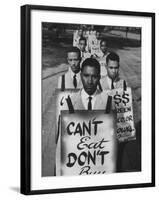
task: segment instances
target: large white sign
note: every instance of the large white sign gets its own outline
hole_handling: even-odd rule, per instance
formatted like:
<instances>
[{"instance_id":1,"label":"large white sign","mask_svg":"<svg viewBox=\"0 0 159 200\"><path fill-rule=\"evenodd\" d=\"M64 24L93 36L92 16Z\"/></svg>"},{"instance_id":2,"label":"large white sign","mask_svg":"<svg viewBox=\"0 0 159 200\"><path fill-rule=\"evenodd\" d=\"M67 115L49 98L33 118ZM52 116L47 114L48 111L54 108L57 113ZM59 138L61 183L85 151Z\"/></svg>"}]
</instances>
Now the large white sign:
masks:
<instances>
[{"instance_id":1,"label":"large white sign","mask_svg":"<svg viewBox=\"0 0 159 200\"><path fill-rule=\"evenodd\" d=\"M122 88L115 89L111 91L113 98L113 108L115 108L115 112L117 113L117 132L116 132L118 140L120 141L131 140L136 138L135 133L136 133L134 125L133 109L132 102L132 95L131 88L128 88L127 86L126 90L122 90L124 89Z\"/></svg>"},{"instance_id":2,"label":"large white sign","mask_svg":"<svg viewBox=\"0 0 159 200\"><path fill-rule=\"evenodd\" d=\"M116 171L116 150L117 148L115 132L114 117L112 114L104 114L104 111L94 111L90 112L86 111L77 111L71 115L68 111L61 111L61 138L59 142L62 144L57 147L61 149L60 152L60 166L57 165L57 170L61 169L58 175L64 176L67 175L71 176L72 175L80 175L101 174L112 173Z\"/></svg>"}]
</instances>

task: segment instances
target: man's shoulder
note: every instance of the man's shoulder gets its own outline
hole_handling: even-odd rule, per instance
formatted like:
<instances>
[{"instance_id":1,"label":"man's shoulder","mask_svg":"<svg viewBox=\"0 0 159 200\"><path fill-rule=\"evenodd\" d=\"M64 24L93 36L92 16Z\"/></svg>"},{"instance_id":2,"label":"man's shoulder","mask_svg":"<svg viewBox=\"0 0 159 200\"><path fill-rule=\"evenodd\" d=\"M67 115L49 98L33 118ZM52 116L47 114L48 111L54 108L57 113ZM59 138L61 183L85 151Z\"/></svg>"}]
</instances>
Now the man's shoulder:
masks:
<instances>
[{"instance_id":1,"label":"man's shoulder","mask_svg":"<svg viewBox=\"0 0 159 200\"><path fill-rule=\"evenodd\" d=\"M66 70L62 70L60 71L60 75L58 79L58 88L61 88L61 85L64 85L64 88L69 88L71 81L71 73L70 66L66 64L67 65L67 69Z\"/></svg>"},{"instance_id":2,"label":"man's shoulder","mask_svg":"<svg viewBox=\"0 0 159 200\"><path fill-rule=\"evenodd\" d=\"M103 83L107 82L109 78L108 75L106 75L102 77L100 81L102 83Z\"/></svg>"},{"instance_id":3,"label":"man's shoulder","mask_svg":"<svg viewBox=\"0 0 159 200\"><path fill-rule=\"evenodd\" d=\"M81 98L81 89L77 90L75 90L75 92L70 95L71 100L74 102L78 101L79 99L80 96Z\"/></svg>"},{"instance_id":4,"label":"man's shoulder","mask_svg":"<svg viewBox=\"0 0 159 200\"><path fill-rule=\"evenodd\" d=\"M108 97L107 93L103 90L104 91L100 91L96 94L95 109L104 110L105 110L108 98Z\"/></svg>"},{"instance_id":5,"label":"man's shoulder","mask_svg":"<svg viewBox=\"0 0 159 200\"><path fill-rule=\"evenodd\" d=\"M108 94L107 90L104 90L102 91L98 89L96 95L99 100L105 101L107 99L108 95Z\"/></svg>"},{"instance_id":6,"label":"man's shoulder","mask_svg":"<svg viewBox=\"0 0 159 200\"><path fill-rule=\"evenodd\" d=\"M64 72L66 73L61 74L64 75L66 77L70 77L71 75L71 69L70 71L69 66L68 64L68 70Z\"/></svg>"},{"instance_id":7,"label":"man's shoulder","mask_svg":"<svg viewBox=\"0 0 159 200\"><path fill-rule=\"evenodd\" d=\"M81 88L80 90L75 92L75 93L70 96L71 101L73 106L75 110L78 110L83 109L81 110L85 109L83 107L81 93Z\"/></svg>"},{"instance_id":8,"label":"man's shoulder","mask_svg":"<svg viewBox=\"0 0 159 200\"><path fill-rule=\"evenodd\" d=\"M111 79L107 76L109 75L106 75L102 77L101 80L101 81L105 81L104 82L108 80L109 79ZM121 83L125 80L123 79L119 76L115 81L117 84L117 82L121 82Z\"/></svg>"},{"instance_id":9,"label":"man's shoulder","mask_svg":"<svg viewBox=\"0 0 159 200\"><path fill-rule=\"evenodd\" d=\"M69 64L65 63L62 63L62 64L58 66L58 70L56 72L60 74L61 76L67 73L68 72L70 67Z\"/></svg>"},{"instance_id":10,"label":"man's shoulder","mask_svg":"<svg viewBox=\"0 0 159 200\"><path fill-rule=\"evenodd\" d=\"M118 86L122 86L123 88L124 81L127 82L125 80L120 77L118 77L116 81L115 81L117 85Z\"/></svg>"}]
</instances>

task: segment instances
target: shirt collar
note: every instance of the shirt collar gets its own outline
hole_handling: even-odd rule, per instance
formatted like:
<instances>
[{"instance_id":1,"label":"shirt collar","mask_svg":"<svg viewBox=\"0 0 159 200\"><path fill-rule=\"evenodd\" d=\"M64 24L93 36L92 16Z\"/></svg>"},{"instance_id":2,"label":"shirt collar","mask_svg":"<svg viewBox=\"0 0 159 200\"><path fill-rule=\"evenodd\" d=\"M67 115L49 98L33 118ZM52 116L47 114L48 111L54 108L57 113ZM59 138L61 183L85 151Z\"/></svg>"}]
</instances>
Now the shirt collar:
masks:
<instances>
[{"instance_id":1,"label":"shirt collar","mask_svg":"<svg viewBox=\"0 0 159 200\"><path fill-rule=\"evenodd\" d=\"M87 94L84 89L82 89L81 94L84 99L89 99L87 98L91 96L93 99L97 94L97 90L93 93L95 94L89 95Z\"/></svg>"},{"instance_id":2,"label":"shirt collar","mask_svg":"<svg viewBox=\"0 0 159 200\"><path fill-rule=\"evenodd\" d=\"M71 67L69 67L69 70L71 74L72 79L73 78L75 74L71 69ZM77 74L76 72L76 78L79 78L80 74L80 70Z\"/></svg>"},{"instance_id":3,"label":"shirt collar","mask_svg":"<svg viewBox=\"0 0 159 200\"><path fill-rule=\"evenodd\" d=\"M121 79L119 78L118 76L113 82L115 83ZM107 77L109 82L110 82L111 84L112 80L108 75Z\"/></svg>"}]
</instances>

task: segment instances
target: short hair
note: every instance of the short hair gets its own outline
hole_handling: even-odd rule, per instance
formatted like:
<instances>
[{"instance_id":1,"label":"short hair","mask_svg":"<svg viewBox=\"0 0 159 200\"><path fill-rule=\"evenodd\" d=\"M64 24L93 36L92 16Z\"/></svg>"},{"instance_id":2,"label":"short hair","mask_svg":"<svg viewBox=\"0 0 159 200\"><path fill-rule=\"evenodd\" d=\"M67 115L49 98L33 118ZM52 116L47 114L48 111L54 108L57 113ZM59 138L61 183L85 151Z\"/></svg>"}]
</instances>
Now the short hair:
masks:
<instances>
[{"instance_id":1,"label":"short hair","mask_svg":"<svg viewBox=\"0 0 159 200\"><path fill-rule=\"evenodd\" d=\"M79 53L78 54L80 59L81 57L81 53L78 47L77 47L71 46L73 47L68 48L67 54L73 52Z\"/></svg>"},{"instance_id":2,"label":"short hair","mask_svg":"<svg viewBox=\"0 0 159 200\"><path fill-rule=\"evenodd\" d=\"M105 39L101 39L100 44L101 47L102 42L106 42L107 45L107 40Z\"/></svg>"},{"instance_id":3,"label":"short hair","mask_svg":"<svg viewBox=\"0 0 159 200\"><path fill-rule=\"evenodd\" d=\"M84 40L87 45L87 41L85 37L80 37L79 42L82 40Z\"/></svg>"},{"instance_id":4,"label":"short hair","mask_svg":"<svg viewBox=\"0 0 159 200\"><path fill-rule=\"evenodd\" d=\"M100 65L98 61L94 58L88 58L84 60L81 67L81 72L82 72L85 66L89 66L94 67L97 69L99 74L100 74Z\"/></svg>"},{"instance_id":5,"label":"short hair","mask_svg":"<svg viewBox=\"0 0 159 200\"><path fill-rule=\"evenodd\" d=\"M106 58L106 62L108 65L109 60L116 61L119 63L120 61L119 55L114 52L110 52Z\"/></svg>"}]
</instances>

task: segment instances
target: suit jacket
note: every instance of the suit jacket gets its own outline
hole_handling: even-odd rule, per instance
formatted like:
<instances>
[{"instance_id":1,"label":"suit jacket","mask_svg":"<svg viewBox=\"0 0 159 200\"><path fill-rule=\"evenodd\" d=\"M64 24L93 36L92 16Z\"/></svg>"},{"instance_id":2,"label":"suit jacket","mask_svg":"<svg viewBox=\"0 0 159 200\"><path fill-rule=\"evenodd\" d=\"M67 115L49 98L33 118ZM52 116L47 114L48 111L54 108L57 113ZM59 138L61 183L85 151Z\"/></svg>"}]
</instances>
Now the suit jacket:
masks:
<instances>
[{"instance_id":1,"label":"suit jacket","mask_svg":"<svg viewBox=\"0 0 159 200\"><path fill-rule=\"evenodd\" d=\"M99 90L97 90L96 98L93 110L105 110L106 108L107 103L108 95L106 91L102 92ZM74 110L85 110L85 108L82 101L81 94L81 89L80 91L76 93L71 96L70 95L71 100Z\"/></svg>"},{"instance_id":2,"label":"suit jacket","mask_svg":"<svg viewBox=\"0 0 159 200\"><path fill-rule=\"evenodd\" d=\"M111 89L109 83L109 79L108 81L109 78L107 74L106 76L101 79L100 82L101 86L103 90L110 90ZM123 88L124 80L123 80L118 77L114 82L114 86L115 90L117 88Z\"/></svg>"},{"instance_id":3,"label":"suit jacket","mask_svg":"<svg viewBox=\"0 0 159 200\"><path fill-rule=\"evenodd\" d=\"M73 83L73 79L71 75L71 70L67 70L69 71L67 72L63 75L59 77L58 82L58 88L62 88L64 85L64 89L75 89ZM81 79L80 77L78 81L77 79L77 88L76 89L82 88L83 86L81 80Z\"/></svg>"}]
</instances>

